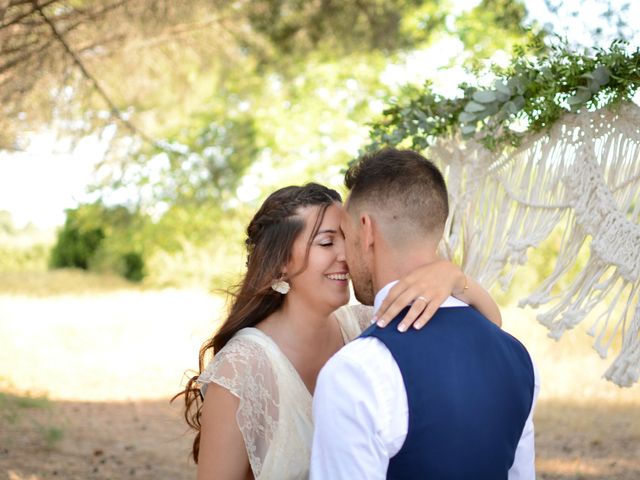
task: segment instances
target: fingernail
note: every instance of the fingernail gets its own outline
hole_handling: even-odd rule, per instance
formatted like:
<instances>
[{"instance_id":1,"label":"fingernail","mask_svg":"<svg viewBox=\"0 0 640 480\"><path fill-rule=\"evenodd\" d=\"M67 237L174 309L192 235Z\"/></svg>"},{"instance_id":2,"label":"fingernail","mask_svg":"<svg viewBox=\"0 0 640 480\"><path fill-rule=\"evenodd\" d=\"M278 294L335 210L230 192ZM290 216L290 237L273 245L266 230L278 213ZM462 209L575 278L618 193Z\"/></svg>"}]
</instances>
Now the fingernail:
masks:
<instances>
[{"instance_id":1,"label":"fingernail","mask_svg":"<svg viewBox=\"0 0 640 480\"><path fill-rule=\"evenodd\" d=\"M406 326L402 324L401 324L397 326L398 330L398 331L403 332L407 331L406 330Z\"/></svg>"},{"instance_id":2,"label":"fingernail","mask_svg":"<svg viewBox=\"0 0 640 480\"><path fill-rule=\"evenodd\" d=\"M381 320L379 320L376 322L379 327L383 327L385 326L385 322Z\"/></svg>"},{"instance_id":3,"label":"fingernail","mask_svg":"<svg viewBox=\"0 0 640 480\"><path fill-rule=\"evenodd\" d=\"M421 323L414 323L413 325L416 330L420 330L418 329L422 328L423 324Z\"/></svg>"}]
</instances>

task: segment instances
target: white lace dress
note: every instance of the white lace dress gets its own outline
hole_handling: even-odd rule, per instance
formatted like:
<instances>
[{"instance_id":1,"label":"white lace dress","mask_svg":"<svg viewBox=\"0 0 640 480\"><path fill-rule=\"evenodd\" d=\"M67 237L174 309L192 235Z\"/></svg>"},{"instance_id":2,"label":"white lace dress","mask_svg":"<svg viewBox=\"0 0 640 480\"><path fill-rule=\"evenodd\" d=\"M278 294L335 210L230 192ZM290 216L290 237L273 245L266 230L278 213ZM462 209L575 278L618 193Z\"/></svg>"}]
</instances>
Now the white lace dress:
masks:
<instances>
[{"instance_id":1,"label":"white lace dress","mask_svg":"<svg viewBox=\"0 0 640 480\"><path fill-rule=\"evenodd\" d=\"M245 443L253 474L256 480L288 480L308 478L313 430L311 406L312 398L301 378L293 366L271 338L257 328L246 328L239 331L211 361L199 378L204 393L208 383L213 382L227 389L241 400L235 416ZM371 307L357 305L343 307L335 313L340 325L345 343L354 339L369 325L373 311Z\"/></svg>"}]
</instances>

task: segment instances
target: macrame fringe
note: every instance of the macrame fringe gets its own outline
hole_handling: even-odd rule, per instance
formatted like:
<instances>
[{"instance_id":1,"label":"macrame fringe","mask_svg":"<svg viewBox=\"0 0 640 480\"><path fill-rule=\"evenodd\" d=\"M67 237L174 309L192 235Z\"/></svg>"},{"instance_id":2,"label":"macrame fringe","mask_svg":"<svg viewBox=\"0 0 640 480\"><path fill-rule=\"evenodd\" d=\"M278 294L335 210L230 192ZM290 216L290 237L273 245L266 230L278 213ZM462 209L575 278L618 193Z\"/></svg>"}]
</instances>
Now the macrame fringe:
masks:
<instances>
[{"instance_id":1,"label":"macrame fringe","mask_svg":"<svg viewBox=\"0 0 640 480\"><path fill-rule=\"evenodd\" d=\"M616 338L622 338L620 352L604 375L607 379L621 386L632 386L640 377L640 220L640 108L633 104L624 104L615 111L603 110L567 115L548 132L527 138L519 148L496 153L473 141L463 142L459 138L439 141L430 148L429 155L442 169L448 181L451 213L442 247L443 253L449 258L459 258L465 271L487 286L499 281L504 289L511 283L515 267L526 262L529 248L539 246L558 225L564 225L563 237L553 273L527 298L520 302L520 306L551 307L537 319L549 329L551 337L559 339L564 332L601 310L588 332L595 337L594 348L604 359ZM560 281L575 268L578 254L587 242L590 254L585 266L562 293L553 295Z\"/></svg>"}]
</instances>

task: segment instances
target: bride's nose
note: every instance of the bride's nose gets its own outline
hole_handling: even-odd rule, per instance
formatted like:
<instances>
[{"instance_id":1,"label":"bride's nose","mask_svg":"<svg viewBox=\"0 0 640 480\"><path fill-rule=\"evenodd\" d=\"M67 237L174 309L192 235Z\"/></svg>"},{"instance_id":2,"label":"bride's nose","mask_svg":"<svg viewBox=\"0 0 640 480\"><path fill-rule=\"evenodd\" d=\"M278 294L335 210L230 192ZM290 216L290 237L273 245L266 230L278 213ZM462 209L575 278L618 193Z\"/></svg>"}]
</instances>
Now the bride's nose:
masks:
<instances>
[{"instance_id":1,"label":"bride's nose","mask_svg":"<svg viewBox=\"0 0 640 480\"><path fill-rule=\"evenodd\" d=\"M337 260L340 262L346 262L345 242L343 240L336 243L337 251Z\"/></svg>"}]
</instances>

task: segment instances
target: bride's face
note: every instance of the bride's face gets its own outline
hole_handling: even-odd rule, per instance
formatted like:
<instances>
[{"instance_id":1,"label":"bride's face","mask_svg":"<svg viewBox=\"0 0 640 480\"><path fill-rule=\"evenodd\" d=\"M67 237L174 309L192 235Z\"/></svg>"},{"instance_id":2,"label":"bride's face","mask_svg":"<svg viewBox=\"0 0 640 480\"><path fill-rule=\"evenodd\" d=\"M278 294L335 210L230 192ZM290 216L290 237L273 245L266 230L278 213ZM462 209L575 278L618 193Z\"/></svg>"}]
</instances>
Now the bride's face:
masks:
<instances>
[{"instance_id":1,"label":"bride's face","mask_svg":"<svg viewBox=\"0 0 640 480\"><path fill-rule=\"evenodd\" d=\"M335 203L327 208L317 233L310 239L320 208L316 206L306 207L298 212L305 222L305 228L294 242L291 260L287 266L287 272L293 276L289 278L291 289L287 296L298 296L318 310L328 313L349 302L349 290L348 269L345 258L345 252L344 239L340 230L341 204ZM306 268L304 267L307 247L310 240L310 245Z\"/></svg>"}]
</instances>

